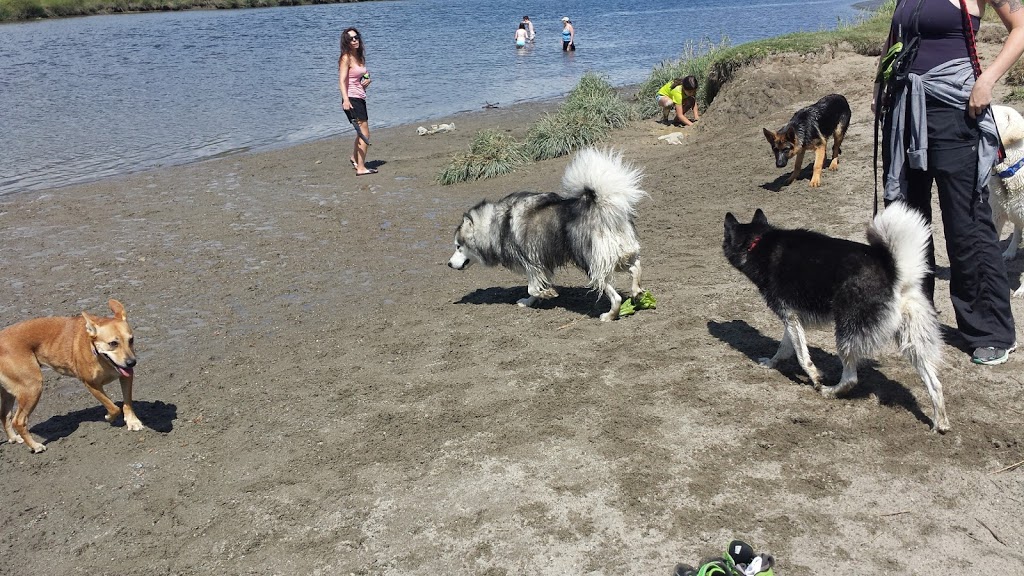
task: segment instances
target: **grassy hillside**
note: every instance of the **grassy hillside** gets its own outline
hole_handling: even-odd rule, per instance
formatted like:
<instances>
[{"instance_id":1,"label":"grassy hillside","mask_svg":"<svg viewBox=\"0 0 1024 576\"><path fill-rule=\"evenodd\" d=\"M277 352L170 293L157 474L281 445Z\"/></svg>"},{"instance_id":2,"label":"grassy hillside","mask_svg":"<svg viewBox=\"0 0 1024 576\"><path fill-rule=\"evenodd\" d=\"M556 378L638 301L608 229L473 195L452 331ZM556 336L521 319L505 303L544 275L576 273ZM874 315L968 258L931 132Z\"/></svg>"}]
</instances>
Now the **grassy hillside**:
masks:
<instances>
[{"instance_id":1,"label":"grassy hillside","mask_svg":"<svg viewBox=\"0 0 1024 576\"><path fill-rule=\"evenodd\" d=\"M166 11L196 9L223 9L339 3L361 1L363 0L0 0L0 22L8 22L35 19L117 13L151 11Z\"/></svg>"}]
</instances>

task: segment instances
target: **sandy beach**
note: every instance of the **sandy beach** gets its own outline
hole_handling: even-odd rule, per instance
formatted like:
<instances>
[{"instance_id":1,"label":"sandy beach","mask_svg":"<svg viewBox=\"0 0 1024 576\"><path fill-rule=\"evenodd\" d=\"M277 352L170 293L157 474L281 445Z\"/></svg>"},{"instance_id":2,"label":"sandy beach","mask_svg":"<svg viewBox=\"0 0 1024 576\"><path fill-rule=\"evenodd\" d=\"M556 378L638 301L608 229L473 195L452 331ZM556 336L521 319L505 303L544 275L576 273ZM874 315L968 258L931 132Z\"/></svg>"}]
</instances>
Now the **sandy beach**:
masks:
<instances>
[{"instance_id":1,"label":"sandy beach","mask_svg":"<svg viewBox=\"0 0 1024 576\"><path fill-rule=\"evenodd\" d=\"M554 103L527 104L431 121L456 123L456 131L419 137L413 125L374 132L369 158L380 174L357 177L348 164L351 136L256 155L240 155L61 189L0 197L4 282L0 324L43 315L105 314L108 297L124 302L137 339L136 411L148 429L138 433L104 423L103 410L76 380L46 371L46 390L29 424L48 450L36 456L20 445L0 444L0 475L6 488L0 573L31 575L78 574L483 575L670 574L676 562L694 563L738 537L777 557L776 575L1012 573L1024 564L1024 468L997 472L1024 458L1024 386L1020 356L999 367L974 367L955 330L944 250L939 250L937 301L946 342L942 379L952 430L943 436L930 432L928 395L910 365L893 353L861 367L859 386L845 399L825 400L793 362L780 370L763 370L755 359L773 354L782 330L755 290L721 255L722 221L727 210L747 221L759 206L774 223L860 240L872 212L870 85L875 59L841 51L809 57L786 56L740 71L677 146L657 139L675 129L647 119L614 133L608 142L646 172L637 225L643 246L645 281L659 306L607 324L596 319L607 305L585 290L582 273L568 269L557 278L561 297L533 309L518 308L526 280L502 269L449 270L453 230L468 206L518 190L557 191L568 157L539 163L505 177L447 187L434 181L440 168L482 128L501 128L519 136ZM781 186L790 169L777 170L760 128L779 128L795 111L830 92L844 93L854 110L838 173L826 172L821 189L809 188L810 166L793 186ZM842 372L830 330L809 331L813 360L831 382ZM1018 286L1024 258L1010 263L1011 287Z\"/></svg>"}]
</instances>

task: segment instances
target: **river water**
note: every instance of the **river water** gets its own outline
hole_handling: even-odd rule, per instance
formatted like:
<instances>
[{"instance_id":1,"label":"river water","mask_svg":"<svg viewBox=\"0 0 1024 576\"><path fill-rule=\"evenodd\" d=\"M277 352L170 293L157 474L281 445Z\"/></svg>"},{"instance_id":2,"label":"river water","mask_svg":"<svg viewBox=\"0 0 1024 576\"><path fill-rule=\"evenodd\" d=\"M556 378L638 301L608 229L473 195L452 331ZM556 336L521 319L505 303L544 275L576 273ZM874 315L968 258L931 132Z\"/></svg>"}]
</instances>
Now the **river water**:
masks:
<instances>
[{"instance_id":1,"label":"river water","mask_svg":"<svg viewBox=\"0 0 1024 576\"><path fill-rule=\"evenodd\" d=\"M348 133L352 130L341 109L337 73L340 31L355 25L364 37L368 67L374 80L367 96L372 128L421 122L484 106L554 98L569 91L586 71L598 72L617 85L640 83L661 61L679 58L688 42L728 40L734 44L794 31L830 29L863 16L849 0L645 0L569 0L556 3L538 0L397 0L263 9L186 11L88 17L0 25L0 195L62 186L142 170L253 150L265 150ZM538 37L525 49L515 49L512 36L523 14L530 15ZM567 55L561 51L561 16L570 16L576 28L578 52Z\"/></svg>"}]
</instances>

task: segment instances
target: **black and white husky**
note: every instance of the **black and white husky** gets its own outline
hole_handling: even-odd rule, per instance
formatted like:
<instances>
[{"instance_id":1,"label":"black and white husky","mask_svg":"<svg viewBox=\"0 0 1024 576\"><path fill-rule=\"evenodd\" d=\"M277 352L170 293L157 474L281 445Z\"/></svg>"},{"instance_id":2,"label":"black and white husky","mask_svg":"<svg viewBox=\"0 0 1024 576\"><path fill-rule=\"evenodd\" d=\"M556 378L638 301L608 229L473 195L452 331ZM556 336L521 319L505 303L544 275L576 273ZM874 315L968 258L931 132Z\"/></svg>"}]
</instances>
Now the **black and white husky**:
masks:
<instances>
[{"instance_id":1,"label":"black and white husky","mask_svg":"<svg viewBox=\"0 0 1024 576\"><path fill-rule=\"evenodd\" d=\"M584 271L590 278L589 287L606 295L611 303L610 310L599 317L603 321L616 320L623 299L612 285L614 271L629 271L632 277L630 296L641 294L640 245L634 224L635 205L647 194L638 187L642 176L640 170L623 161L621 154L592 148L580 151L566 169L562 181L563 193L515 192L496 202L483 201L466 212L454 235L455 251L447 265L460 271L475 261L489 267L499 265L527 275L529 296L518 301L519 306L532 306L537 300L554 298L558 295L552 284L555 271L560 267L572 264Z\"/></svg>"},{"instance_id":2,"label":"black and white husky","mask_svg":"<svg viewBox=\"0 0 1024 576\"><path fill-rule=\"evenodd\" d=\"M920 214L902 203L894 203L872 221L867 230L868 245L831 237L816 232L774 228L759 208L750 224L740 224L730 212L725 216L723 250L728 261L756 285L771 310L781 318L785 332L776 355L759 360L764 367L773 367L795 353L801 367L825 397L833 397L851 390L857 382L857 361L871 357L894 343L917 370L929 393L933 405L932 430L943 432L950 429L936 368L941 362L941 336L935 309L921 287L922 278L929 272L926 256L931 231ZM835 322L836 347L844 368L837 385L821 387L820 376L810 358L803 326Z\"/></svg>"}]
</instances>

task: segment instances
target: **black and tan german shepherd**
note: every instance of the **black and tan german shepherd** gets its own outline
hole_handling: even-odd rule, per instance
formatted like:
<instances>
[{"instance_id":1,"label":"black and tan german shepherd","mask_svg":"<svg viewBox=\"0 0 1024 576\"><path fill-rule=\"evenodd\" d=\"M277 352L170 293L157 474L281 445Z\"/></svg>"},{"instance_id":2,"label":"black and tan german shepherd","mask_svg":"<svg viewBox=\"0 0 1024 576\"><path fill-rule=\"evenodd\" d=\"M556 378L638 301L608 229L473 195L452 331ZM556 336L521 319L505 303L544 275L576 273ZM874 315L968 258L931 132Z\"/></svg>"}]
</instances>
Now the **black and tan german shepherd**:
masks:
<instances>
[{"instance_id":1,"label":"black and tan german shepherd","mask_svg":"<svg viewBox=\"0 0 1024 576\"><path fill-rule=\"evenodd\" d=\"M833 137L832 159L827 169L834 171L838 169L838 158L841 152L841 145L850 122L851 110L846 98L839 94L831 94L822 98L817 102L796 112L788 123L776 132L763 129L766 138L772 147L777 167L785 167L789 159L796 156L794 170L785 185L792 184L797 178L801 170L805 151L812 149L816 153L810 187L819 187L821 183L821 173L825 158L828 137Z\"/></svg>"}]
</instances>

